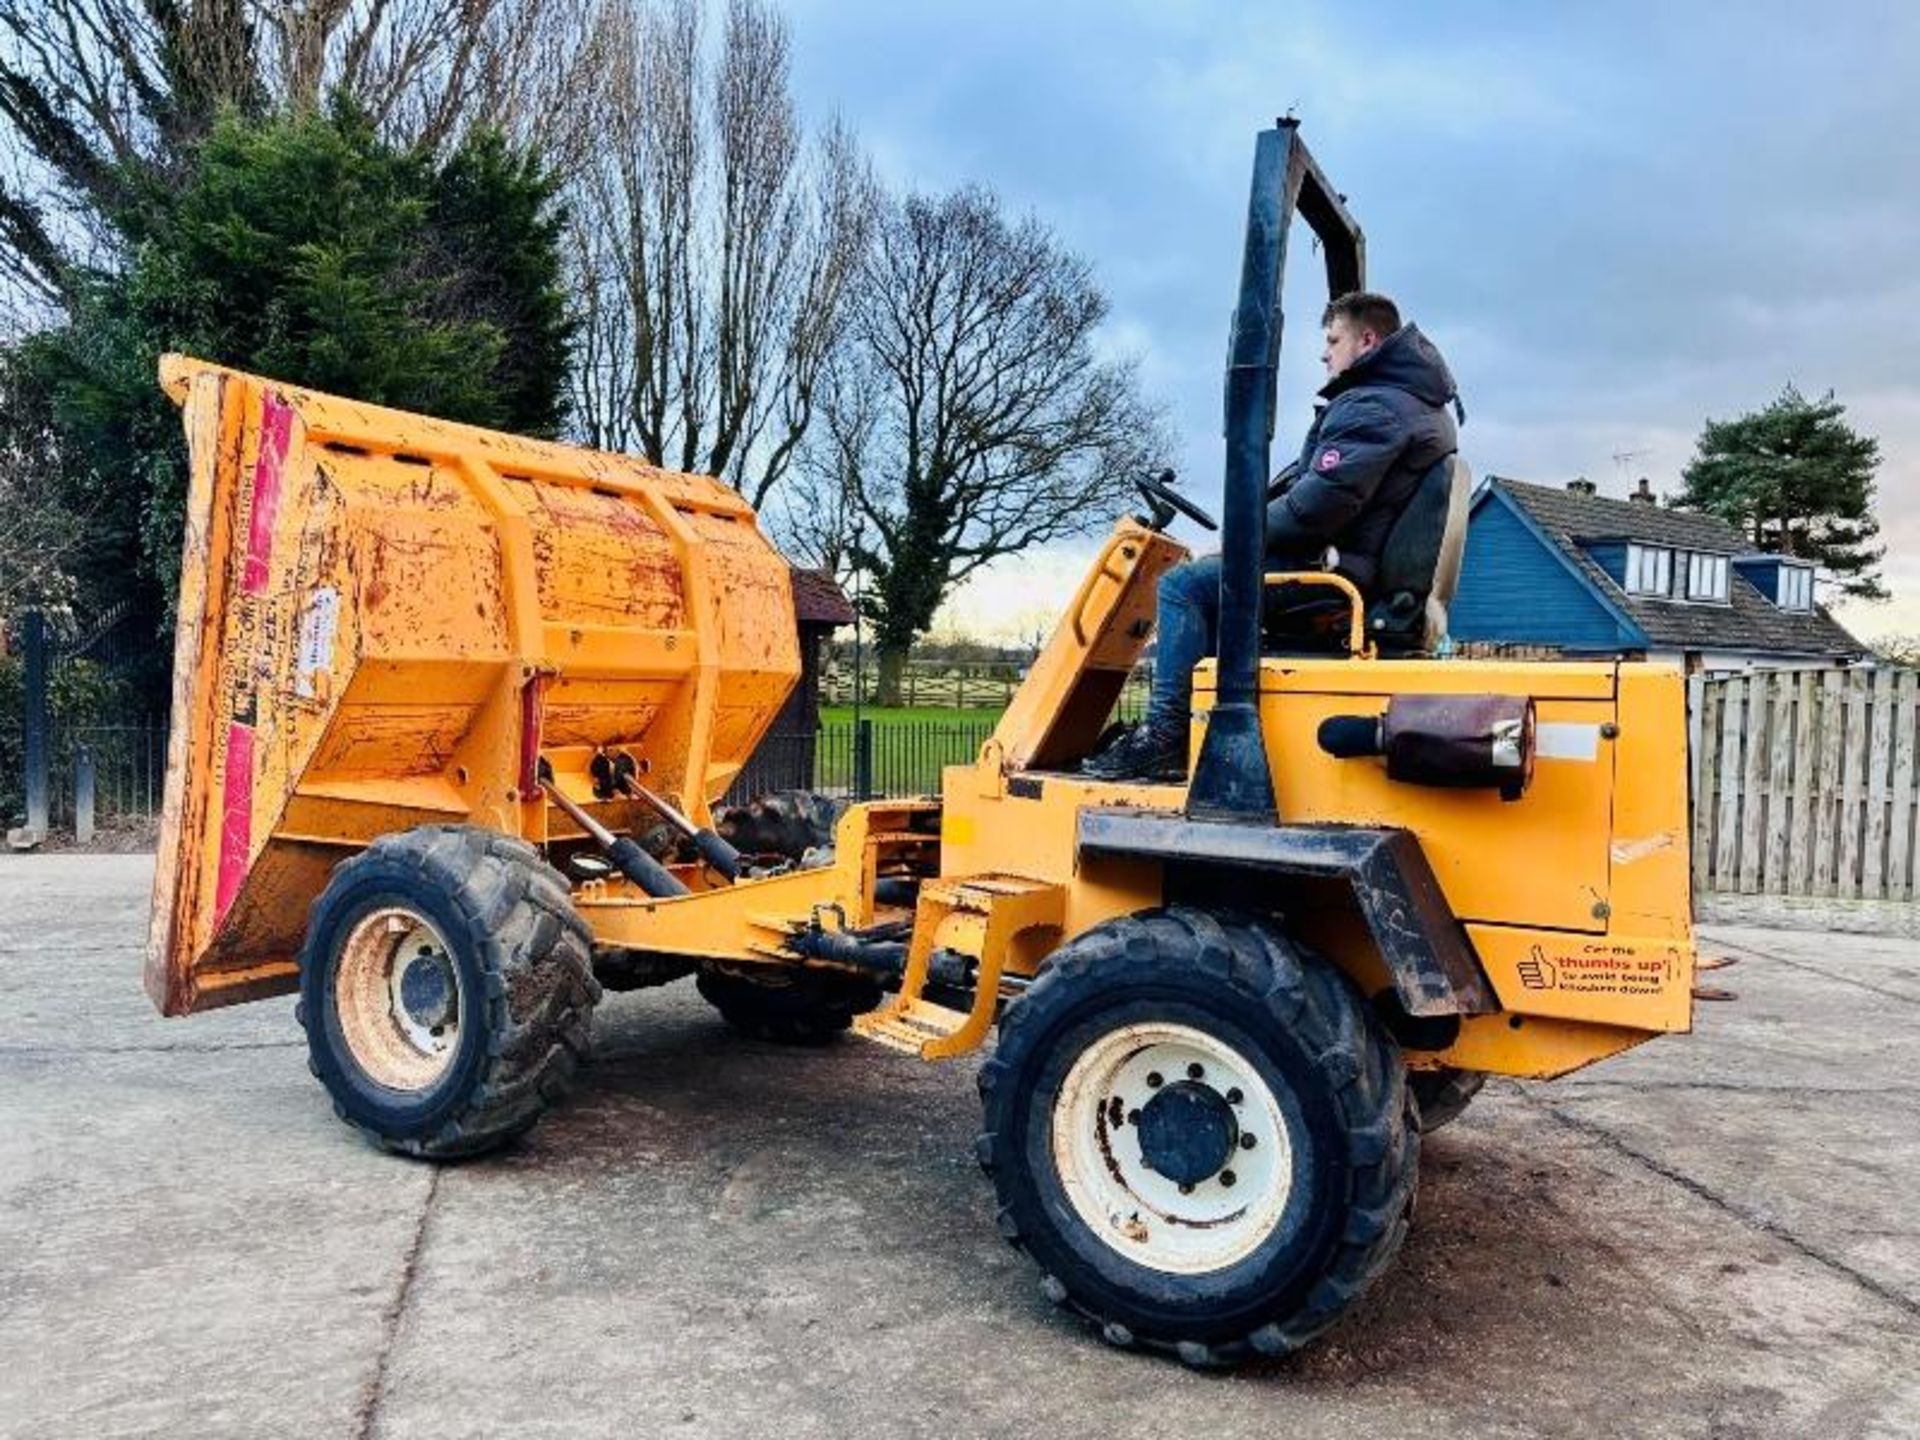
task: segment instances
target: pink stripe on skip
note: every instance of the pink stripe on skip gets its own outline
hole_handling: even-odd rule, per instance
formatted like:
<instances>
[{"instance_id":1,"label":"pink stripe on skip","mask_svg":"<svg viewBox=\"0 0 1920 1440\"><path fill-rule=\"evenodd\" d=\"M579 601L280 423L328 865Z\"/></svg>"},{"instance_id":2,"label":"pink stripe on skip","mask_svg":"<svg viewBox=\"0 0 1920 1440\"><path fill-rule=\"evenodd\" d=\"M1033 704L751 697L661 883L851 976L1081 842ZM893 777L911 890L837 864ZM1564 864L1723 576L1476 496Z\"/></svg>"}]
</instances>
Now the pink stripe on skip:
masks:
<instances>
[{"instance_id":1,"label":"pink stripe on skip","mask_svg":"<svg viewBox=\"0 0 1920 1440\"><path fill-rule=\"evenodd\" d=\"M254 472L251 514L242 589L246 594L259 595L267 588L274 533L293 413L291 407L270 391L263 397L258 458Z\"/></svg>"},{"instance_id":2,"label":"pink stripe on skip","mask_svg":"<svg viewBox=\"0 0 1920 1440\"><path fill-rule=\"evenodd\" d=\"M223 812L214 922L216 929L224 920L246 878L250 857L254 730L250 727L236 722L229 725L223 784Z\"/></svg>"}]
</instances>

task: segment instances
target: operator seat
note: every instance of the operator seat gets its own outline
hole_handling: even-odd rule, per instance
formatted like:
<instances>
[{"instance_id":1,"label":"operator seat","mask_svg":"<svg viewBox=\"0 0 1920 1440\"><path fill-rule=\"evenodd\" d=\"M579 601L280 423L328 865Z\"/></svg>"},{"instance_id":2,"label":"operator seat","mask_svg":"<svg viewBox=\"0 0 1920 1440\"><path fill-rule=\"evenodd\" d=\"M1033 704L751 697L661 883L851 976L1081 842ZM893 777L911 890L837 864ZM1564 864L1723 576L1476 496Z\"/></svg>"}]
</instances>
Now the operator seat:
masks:
<instances>
[{"instance_id":1,"label":"operator seat","mask_svg":"<svg viewBox=\"0 0 1920 1440\"><path fill-rule=\"evenodd\" d=\"M1469 467L1454 454L1437 462L1424 474L1387 535L1373 585L1365 593L1367 634L1382 658L1402 658L1430 654L1447 632L1447 611L1457 589L1464 551L1472 480ZM1282 586L1269 594L1264 624L1267 654L1346 654L1348 618L1346 604L1321 587Z\"/></svg>"},{"instance_id":2,"label":"operator seat","mask_svg":"<svg viewBox=\"0 0 1920 1440\"><path fill-rule=\"evenodd\" d=\"M1383 657L1430 654L1447 633L1448 609L1456 592L1464 554L1472 479L1469 467L1456 455L1447 456L1428 470L1388 534L1368 606L1367 633Z\"/></svg>"}]
</instances>

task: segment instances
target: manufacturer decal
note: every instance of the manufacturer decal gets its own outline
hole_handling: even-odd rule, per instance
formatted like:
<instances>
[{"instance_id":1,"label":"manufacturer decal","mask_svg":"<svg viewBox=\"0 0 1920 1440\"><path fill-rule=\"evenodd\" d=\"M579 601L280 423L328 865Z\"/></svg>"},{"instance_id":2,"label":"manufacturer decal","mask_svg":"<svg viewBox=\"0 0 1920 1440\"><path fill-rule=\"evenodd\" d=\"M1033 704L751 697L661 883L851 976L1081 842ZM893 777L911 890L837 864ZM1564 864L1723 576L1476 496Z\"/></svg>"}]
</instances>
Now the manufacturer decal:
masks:
<instances>
[{"instance_id":1,"label":"manufacturer decal","mask_svg":"<svg viewBox=\"0 0 1920 1440\"><path fill-rule=\"evenodd\" d=\"M315 678L318 673L330 671L333 646L339 618L339 593L334 587L321 587L311 593L300 617L295 668L295 694L303 699L313 699L316 694Z\"/></svg>"},{"instance_id":2,"label":"manufacturer decal","mask_svg":"<svg viewBox=\"0 0 1920 1440\"><path fill-rule=\"evenodd\" d=\"M1341 463L1342 457L1341 452L1336 448L1329 448L1323 451L1316 462L1316 468L1323 473L1333 470Z\"/></svg>"},{"instance_id":3,"label":"manufacturer decal","mask_svg":"<svg viewBox=\"0 0 1920 1440\"><path fill-rule=\"evenodd\" d=\"M233 602L231 647L236 657L229 686L229 718L223 750L216 758L222 769L220 846L215 888L214 924L221 926L236 899L252 856L253 765L258 711L257 679L264 656L273 652L275 612L265 599L272 563L275 526L292 432L293 408L270 389L262 397L256 460L249 489L240 497L244 515L236 517L236 529L244 528L248 539Z\"/></svg>"}]
</instances>

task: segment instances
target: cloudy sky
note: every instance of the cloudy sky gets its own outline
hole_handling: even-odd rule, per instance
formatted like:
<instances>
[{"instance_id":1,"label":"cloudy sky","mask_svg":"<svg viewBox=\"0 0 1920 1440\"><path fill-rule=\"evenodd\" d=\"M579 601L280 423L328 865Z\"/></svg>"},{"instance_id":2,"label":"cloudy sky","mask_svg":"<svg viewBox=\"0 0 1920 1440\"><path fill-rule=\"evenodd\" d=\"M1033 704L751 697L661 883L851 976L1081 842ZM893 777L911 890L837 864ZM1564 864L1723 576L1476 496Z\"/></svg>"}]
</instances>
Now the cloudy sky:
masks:
<instances>
[{"instance_id":1,"label":"cloudy sky","mask_svg":"<svg viewBox=\"0 0 1920 1440\"><path fill-rule=\"evenodd\" d=\"M1182 438L1181 472L1204 503L1218 502L1220 375L1255 131L1287 109L1367 231L1371 283L1393 294L1448 355L1470 410L1462 451L1475 469L1555 483L1580 474L1621 495L1642 472L1672 491L1702 423L1766 403L1789 381L1810 394L1832 389L1884 449L1879 498L1893 604L1842 611L1860 633L1920 632L1920 4L1883 3L1522 5L1494 3L1201 3L1197 0L969 0L966 4L790 0L798 90L810 114L837 110L858 128L889 181L932 189L978 179L1043 218L1095 264L1113 300L1112 345L1138 355L1148 387L1168 403ZM1065 597L1088 553L1083 545L1024 559L956 597L951 617L971 628L1029 634ZM1296 444L1316 382L1318 270L1295 253L1276 454Z\"/></svg>"}]
</instances>

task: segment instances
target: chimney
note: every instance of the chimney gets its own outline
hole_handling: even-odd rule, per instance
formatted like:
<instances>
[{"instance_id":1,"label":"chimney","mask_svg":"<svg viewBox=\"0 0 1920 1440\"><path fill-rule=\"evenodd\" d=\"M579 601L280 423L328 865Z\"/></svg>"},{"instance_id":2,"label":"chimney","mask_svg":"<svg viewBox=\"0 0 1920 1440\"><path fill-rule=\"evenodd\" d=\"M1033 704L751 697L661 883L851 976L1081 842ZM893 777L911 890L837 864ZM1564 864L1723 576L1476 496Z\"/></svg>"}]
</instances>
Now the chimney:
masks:
<instances>
[{"instance_id":1,"label":"chimney","mask_svg":"<svg viewBox=\"0 0 1920 1440\"><path fill-rule=\"evenodd\" d=\"M1650 480L1643 475L1639 480L1637 489L1629 495L1629 499L1634 502L1649 505L1657 505L1657 499L1651 488Z\"/></svg>"},{"instance_id":2,"label":"chimney","mask_svg":"<svg viewBox=\"0 0 1920 1440\"><path fill-rule=\"evenodd\" d=\"M1582 476L1567 483L1566 489L1572 493L1587 496L1595 495L1597 488L1595 483Z\"/></svg>"}]
</instances>

